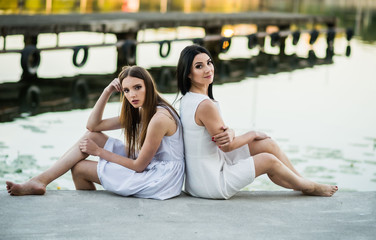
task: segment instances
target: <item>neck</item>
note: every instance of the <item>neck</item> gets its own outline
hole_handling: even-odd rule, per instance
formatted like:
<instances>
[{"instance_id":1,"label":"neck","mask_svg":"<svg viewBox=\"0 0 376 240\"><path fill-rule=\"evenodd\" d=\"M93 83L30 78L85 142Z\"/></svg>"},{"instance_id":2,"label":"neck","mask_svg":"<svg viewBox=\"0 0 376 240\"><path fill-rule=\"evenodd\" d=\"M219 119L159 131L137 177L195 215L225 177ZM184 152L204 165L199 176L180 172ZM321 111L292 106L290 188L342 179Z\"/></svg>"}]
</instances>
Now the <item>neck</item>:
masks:
<instances>
[{"instance_id":1,"label":"neck","mask_svg":"<svg viewBox=\"0 0 376 240\"><path fill-rule=\"evenodd\" d=\"M203 94L204 95L208 95L208 86L199 88L194 86L192 86L189 91L195 93Z\"/></svg>"}]
</instances>

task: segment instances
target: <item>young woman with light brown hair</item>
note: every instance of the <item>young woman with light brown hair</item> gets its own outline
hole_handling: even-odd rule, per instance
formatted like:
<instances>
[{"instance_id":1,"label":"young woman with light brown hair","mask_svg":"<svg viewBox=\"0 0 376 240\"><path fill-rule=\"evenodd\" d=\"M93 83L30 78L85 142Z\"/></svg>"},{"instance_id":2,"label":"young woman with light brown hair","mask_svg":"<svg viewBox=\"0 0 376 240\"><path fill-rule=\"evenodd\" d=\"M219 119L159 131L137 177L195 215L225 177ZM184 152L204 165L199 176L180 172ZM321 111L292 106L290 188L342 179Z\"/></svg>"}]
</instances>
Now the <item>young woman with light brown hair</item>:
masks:
<instances>
[{"instance_id":1,"label":"young woman with light brown hair","mask_svg":"<svg viewBox=\"0 0 376 240\"><path fill-rule=\"evenodd\" d=\"M23 184L16 184L12 182L6 182L8 193L14 195L45 194L46 186L54 180L70 170L77 190L96 190L94 183L100 184L107 190L125 196L132 196L144 198L163 199L171 198L180 194L182 188L184 173L184 153L182 129L178 115L170 104L162 98L157 91L151 75L143 68L136 66L123 68L118 77L113 80L104 90L94 107L87 123L88 132L75 144L49 169ZM107 119L102 119L104 109L111 95L116 92L122 92L122 107L120 116ZM124 129L125 144L120 140L109 137L101 131ZM99 161L85 160L90 155L99 156Z\"/></svg>"}]
</instances>

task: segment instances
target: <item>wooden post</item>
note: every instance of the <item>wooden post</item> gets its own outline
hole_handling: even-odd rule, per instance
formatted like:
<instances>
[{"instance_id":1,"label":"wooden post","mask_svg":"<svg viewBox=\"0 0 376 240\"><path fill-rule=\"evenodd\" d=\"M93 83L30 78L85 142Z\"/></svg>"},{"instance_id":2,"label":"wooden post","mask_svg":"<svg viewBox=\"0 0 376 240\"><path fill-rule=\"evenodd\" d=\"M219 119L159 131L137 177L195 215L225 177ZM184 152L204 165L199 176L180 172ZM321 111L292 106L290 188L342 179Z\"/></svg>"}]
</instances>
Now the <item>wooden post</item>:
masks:
<instances>
[{"instance_id":1,"label":"wooden post","mask_svg":"<svg viewBox=\"0 0 376 240\"><path fill-rule=\"evenodd\" d=\"M24 40L25 46L29 45L33 45L35 46L37 45L37 41L38 37L37 35L24 35Z\"/></svg>"},{"instance_id":2,"label":"wooden post","mask_svg":"<svg viewBox=\"0 0 376 240\"><path fill-rule=\"evenodd\" d=\"M205 41L204 43L204 46L211 54L215 63L219 60L219 56L218 56L220 52L221 46L219 46L220 42L220 40L213 40L209 41ZM209 28L205 28L206 36L214 35L218 35L220 36L222 31L222 27L213 27Z\"/></svg>"},{"instance_id":3,"label":"wooden post","mask_svg":"<svg viewBox=\"0 0 376 240\"><path fill-rule=\"evenodd\" d=\"M221 51L221 39L217 40L204 41L204 47L209 51L212 56L213 63L214 61L216 81L219 82L223 82L222 76L221 71L222 73L222 66L221 62L219 58L219 55ZM215 36L220 36L222 31L222 27L207 27L206 29L205 27L206 36L214 35Z\"/></svg>"},{"instance_id":4,"label":"wooden post","mask_svg":"<svg viewBox=\"0 0 376 240\"><path fill-rule=\"evenodd\" d=\"M136 46L132 44L136 44L137 36L137 32L126 32L124 33L117 33L116 36L119 44L117 47L118 56L117 57L117 69L114 74L116 77L121 70L123 66L130 65L134 65L137 63L136 56Z\"/></svg>"},{"instance_id":5,"label":"wooden post","mask_svg":"<svg viewBox=\"0 0 376 240\"><path fill-rule=\"evenodd\" d=\"M285 44L287 36L280 36L279 44L280 48L280 52L279 54L280 56L284 56L285 54L285 46L286 46ZM279 27L279 31L285 31L290 29L290 26L288 25L280 25L282 26L277 26Z\"/></svg>"},{"instance_id":6,"label":"wooden post","mask_svg":"<svg viewBox=\"0 0 376 240\"><path fill-rule=\"evenodd\" d=\"M260 51L263 52L264 52L265 38L265 36L261 37L259 37L258 40L258 44L260 47ZM266 26L264 25L258 25L257 28L257 32L265 32L266 30Z\"/></svg>"},{"instance_id":7,"label":"wooden post","mask_svg":"<svg viewBox=\"0 0 376 240\"><path fill-rule=\"evenodd\" d=\"M24 35L24 40L25 48L28 46L32 46L36 48L38 37L38 35ZM38 78L36 72L31 74L27 70L26 72L24 68L22 75L21 76L21 80L24 81L30 81L34 80ZM34 65L35 57L39 57L39 60L40 62L40 54L38 53L36 54L39 55L39 56L37 56L30 54ZM36 69L39 65L39 62L38 63L36 67ZM21 66L22 64L22 57L21 59ZM26 60L29 62L29 59Z\"/></svg>"}]
</instances>

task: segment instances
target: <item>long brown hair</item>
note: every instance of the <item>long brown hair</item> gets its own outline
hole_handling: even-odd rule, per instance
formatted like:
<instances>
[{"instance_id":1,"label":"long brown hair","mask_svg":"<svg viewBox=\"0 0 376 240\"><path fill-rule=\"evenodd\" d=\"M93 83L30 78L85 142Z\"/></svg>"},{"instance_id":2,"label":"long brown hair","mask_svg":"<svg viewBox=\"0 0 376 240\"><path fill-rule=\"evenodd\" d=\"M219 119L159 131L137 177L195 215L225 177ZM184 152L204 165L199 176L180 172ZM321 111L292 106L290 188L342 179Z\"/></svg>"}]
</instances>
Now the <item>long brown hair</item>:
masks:
<instances>
[{"instance_id":1,"label":"long brown hair","mask_svg":"<svg viewBox=\"0 0 376 240\"><path fill-rule=\"evenodd\" d=\"M157 106L161 106L167 109L174 118L177 125L178 125L178 115L174 108L165 100L160 95L155 86L154 80L147 70L138 66L124 66L118 76L121 85L125 78L129 76L141 79L144 81L145 87L145 99L142 108L134 108L123 94L121 94L122 107L121 112L119 117L121 125L124 131L128 157L135 158L135 153L140 150L145 140L149 122L156 112Z\"/></svg>"}]
</instances>

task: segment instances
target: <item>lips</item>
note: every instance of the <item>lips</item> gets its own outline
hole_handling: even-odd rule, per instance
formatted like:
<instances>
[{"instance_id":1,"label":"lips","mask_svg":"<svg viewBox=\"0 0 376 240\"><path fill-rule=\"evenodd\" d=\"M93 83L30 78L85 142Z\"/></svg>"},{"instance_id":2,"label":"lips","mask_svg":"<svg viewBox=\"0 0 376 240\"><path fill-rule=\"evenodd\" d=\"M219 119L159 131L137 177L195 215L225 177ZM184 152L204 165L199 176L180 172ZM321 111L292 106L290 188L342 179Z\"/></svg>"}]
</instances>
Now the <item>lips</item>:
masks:
<instances>
[{"instance_id":1,"label":"lips","mask_svg":"<svg viewBox=\"0 0 376 240\"><path fill-rule=\"evenodd\" d=\"M131 103L135 105L138 104L139 100L132 100Z\"/></svg>"}]
</instances>

